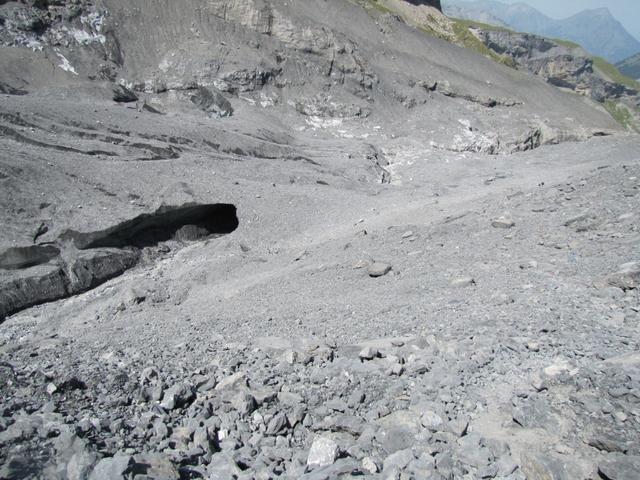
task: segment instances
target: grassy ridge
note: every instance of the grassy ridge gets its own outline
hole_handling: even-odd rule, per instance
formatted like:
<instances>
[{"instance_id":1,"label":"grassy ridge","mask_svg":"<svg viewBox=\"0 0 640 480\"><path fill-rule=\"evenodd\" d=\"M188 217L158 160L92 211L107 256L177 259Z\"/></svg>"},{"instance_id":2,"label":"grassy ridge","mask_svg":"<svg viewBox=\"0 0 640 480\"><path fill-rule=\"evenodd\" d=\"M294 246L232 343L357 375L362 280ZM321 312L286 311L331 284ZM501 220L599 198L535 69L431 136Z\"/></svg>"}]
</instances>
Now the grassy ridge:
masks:
<instances>
[{"instance_id":1,"label":"grassy ridge","mask_svg":"<svg viewBox=\"0 0 640 480\"><path fill-rule=\"evenodd\" d=\"M501 64L514 68L517 66L517 62L513 58L506 55L500 55L490 49L470 31L470 27L473 23L473 26L479 28L485 28L483 27L477 27L477 25L483 25L476 22L471 22L452 18L452 27L458 44L475 51ZM509 31L506 29L497 30L501 27L494 27L494 30L499 31Z\"/></svg>"},{"instance_id":2,"label":"grassy ridge","mask_svg":"<svg viewBox=\"0 0 640 480\"><path fill-rule=\"evenodd\" d=\"M613 118L620 124L629 130L631 130L640 133L640 123L634 119L632 112L628 106L611 101L604 101L604 107Z\"/></svg>"},{"instance_id":3,"label":"grassy ridge","mask_svg":"<svg viewBox=\"0 0 640 480\"><path fill-rule=\"evenodd\" d=\"M637 81L623 74L612 64L600 57L594 56L592 59L595 67L614 82L628 87L640 91L640 82Z\"/></svg>"}]
</instances>

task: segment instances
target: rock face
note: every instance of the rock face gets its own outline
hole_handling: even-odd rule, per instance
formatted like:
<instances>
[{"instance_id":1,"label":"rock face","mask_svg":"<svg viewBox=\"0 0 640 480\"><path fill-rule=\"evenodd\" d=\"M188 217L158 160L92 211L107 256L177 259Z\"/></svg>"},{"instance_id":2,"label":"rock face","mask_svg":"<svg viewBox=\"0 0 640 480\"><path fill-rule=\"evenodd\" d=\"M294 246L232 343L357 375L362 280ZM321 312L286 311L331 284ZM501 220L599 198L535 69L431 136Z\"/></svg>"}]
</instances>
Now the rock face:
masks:
<instances>
[{"instance_id":1,"label":"rock face","mask_svg":"<svg viewBox=\"0 0 640 480\"><path fill-rule=\"evenodd\" d=\"M406 0L407 2L411 4L420 6L421 5L430 6L442 11L441 1L439 0Z\"/></svg>"},{"instance_id":2,"label":"rock face","mask_svg":"<svg viewBox=\"0 0 640 480\"><path fill-rule=\"evenodd\" d=\"M557 87L568 89L591 98L597 102L608 105L615 104L629 112L627 126L634 130L640 130L640 91L633 85L626 85L617 82L594 64L594 59L586 52L579 47L535 35L501 30L473 28L474 34L490 49L497 54L512 59L517 68L523 69L543 78L549 83Z\"/></svg>"},{"instance_id":3,"label":"rock face","mask_svg":"<svg viewBox=\"0 0 640 480\"><path fill-rule=\"evenodd\" d=\"M230 233L238 227L235 207L231 205L218 204L214 205L187 205L180 207L164 206L152 213L142 215L101 231L93 232L80 232L69 230L62 233L56 241L58 247L50 245L9 248L0 254L0 319L26 308L82 293L94 288L134 267L140 259L143 250L162 248L161 243L166 241L191 242L215 235Z\"/></svg>"}]
</instances>

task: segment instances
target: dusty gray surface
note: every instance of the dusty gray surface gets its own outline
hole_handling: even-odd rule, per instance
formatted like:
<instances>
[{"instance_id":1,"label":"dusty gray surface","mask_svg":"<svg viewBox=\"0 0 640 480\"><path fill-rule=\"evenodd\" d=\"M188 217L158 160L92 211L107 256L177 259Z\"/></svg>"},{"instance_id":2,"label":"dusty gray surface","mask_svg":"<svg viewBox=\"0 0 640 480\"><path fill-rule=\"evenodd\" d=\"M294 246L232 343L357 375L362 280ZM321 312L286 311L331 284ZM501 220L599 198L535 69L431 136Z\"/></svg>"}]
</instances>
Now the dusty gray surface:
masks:
<instances>
[{"instance_id":1,"label":"dusty gray surface","mask_svg":"<svg viewBox=\"0 0 640 480\"><path fill-rule=\"evenodd\" d=\"M6 320L0 325L0 478L155 479L379 478L626 479L637 473L640 408L639 265L640 140L620 129L590 102L416 31L381 12L338 0L325 2L186 2L184 7L105 1L123 59L111 65L139 101L114 103L110 81L88 79L99 55L76 45L66 53L78 76L58 68L46 79L37 75L59 47L45 44L42 53L7 45L0 53L3 83L28 91L0 95L0 300ZM156 75L173 75L173 87L145 89L144 82ZM259 69L273 72L258 82L249 74ZM186 62L182 67L159 67L173 58ZM40 40L70 21L60 19ZM502 101L488 108L486 98Z\"/></svg>"}]
</instances>

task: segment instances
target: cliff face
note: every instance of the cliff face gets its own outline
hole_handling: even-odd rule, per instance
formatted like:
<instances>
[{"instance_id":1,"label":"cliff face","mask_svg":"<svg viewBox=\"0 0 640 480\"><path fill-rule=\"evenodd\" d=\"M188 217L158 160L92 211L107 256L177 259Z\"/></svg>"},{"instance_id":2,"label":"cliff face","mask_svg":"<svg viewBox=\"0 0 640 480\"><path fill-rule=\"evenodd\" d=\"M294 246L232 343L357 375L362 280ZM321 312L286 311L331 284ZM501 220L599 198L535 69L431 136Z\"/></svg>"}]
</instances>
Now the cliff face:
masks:
<instances>
[{"instance_id":1,"label":"cliff face","mask_svg":"<svg viewBox=\"0 0 640 480\"><path fill-rule=\"evenodd\" d=\"M486 30L474 27L473 33L484 45L497 54L513 59L516 68L528 71L543 78L549 83L557 87L564 88L589 97L597 102L604 104L609 109L624 110L625 126L635 130L640 129L640 115L637 110L640 103L640 94L634 84L626 85L601 66L582 48L536 35L499 30Z\"/></svg>"},{"instance_id":2,"label":"cliff face","mask_svg":"<svg viewBox=\"0 0 640 480\"><path fill-rule=\"evenodd\" d=\"M436 8L441 11L442 11L441 2L440 0L406 0L411 4L420 6L421 5L430 6Z\"/></svg>"}]
</instances>

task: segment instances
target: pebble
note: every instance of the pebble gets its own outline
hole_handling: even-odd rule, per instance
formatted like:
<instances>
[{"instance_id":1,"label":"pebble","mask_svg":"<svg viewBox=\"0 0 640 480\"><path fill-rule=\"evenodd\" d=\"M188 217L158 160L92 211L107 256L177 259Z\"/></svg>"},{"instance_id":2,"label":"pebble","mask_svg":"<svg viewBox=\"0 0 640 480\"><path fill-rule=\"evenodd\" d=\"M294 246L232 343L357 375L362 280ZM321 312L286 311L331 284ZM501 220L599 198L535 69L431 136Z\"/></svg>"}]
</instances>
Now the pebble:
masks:
<instances>
[{"instance_id":1,"label":"pebble","mask_svg":"<svg viewBox=\"0 0 640 480\"><path fill-rule=\"evenodd\" d=\"M476 283L473 277L463 277L452 280L450 284L452 287L459 288L469 287L475 285Z\"/></svg>"},{"instance_id":2,"label":"pebble","mask_svg":"<svg viewBox=\"0 0 640 480\"><path fill-rule=\"evenodd\" d=\"M505 216L501 216L501 217L494 219L491 223L491 224L494 228L503 229L508 229L512 228L516 225L514 220L510 218Z\"/></svg>"}]
</instances>

